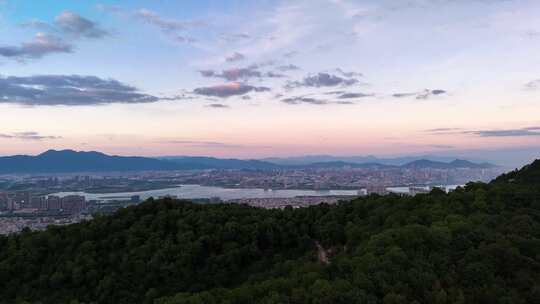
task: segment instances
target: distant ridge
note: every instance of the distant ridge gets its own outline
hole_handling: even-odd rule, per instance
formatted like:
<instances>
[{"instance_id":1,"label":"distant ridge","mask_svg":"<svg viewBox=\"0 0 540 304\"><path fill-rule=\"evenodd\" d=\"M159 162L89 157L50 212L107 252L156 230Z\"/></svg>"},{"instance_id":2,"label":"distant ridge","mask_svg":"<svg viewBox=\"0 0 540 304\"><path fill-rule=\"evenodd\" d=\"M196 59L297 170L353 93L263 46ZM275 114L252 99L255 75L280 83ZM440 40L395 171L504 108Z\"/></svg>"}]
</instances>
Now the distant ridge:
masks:
<instances>
[{"instance_id":1,"label":"distant ridge","mask_svg":"<svg viewBox=\"0 0 540 304\"><path fill-rule=\"evenodd\" d=\"M211 157L195 156L172 156L168 157L161 157L159 159L171 162L184 168L197 169L238 169L259 170L278 169L282 167L280 165L264 161L258 160L223 159Z\"/></svg>"},{"instance_id":2,"label":"distant ridge","mask_svg":"<svg viewBox=\"0 0 540 304\"><path fill-rule=\"evenodd\" d=\"M428 160L424 159L408 163L402 166L406 168L414 168L419 169L424 168L447 169L469 168L470 169L484 169L497 167L495 165L487 163L483 163L479 164L464 160L457 159L448 163Z\"/></svg>"},{"instance_id":3,"label":"distant ridge","mask_svg":"<svg viewBox=\"0 0 540 304\"><path fill-rule=\"evenodd\" d=\"M450 162L442 162L422 159L407 163L401 166L384 164L372 162L364 163L354 163L341 161L321 162L304 165L290 166L285 166L291 168L304 168L308 169L325 168L343 168L347 167L352 168L400 168L423 169L457 169L461 168L468 169L485 169L498 167L496 165L485 163L475 163L465 160L456 159Z\"/></svg>"},{"instance_id":4,"label":"distant ridge","mask_svg":"<svg viewBox=\"0 0 540 304\"><path fill-rule=\"evenodd\" d=\"M418 169L425 168L451 169L458 168L491 168L495 165L485 163L479 164L464 160L454 160L450 162L441 162L422 159L407 163L402 166L391 165L374 162L359 163L340 161L316 162L299 165L285 165L259 160L224 159L209 157L193 157L189 156L156 158L140 157L113 156L94 151L87 152L70 150L50 150L36 156L21 155L0 157L0 174L40 173L102 172L143 171L188 170L222 169L253 170L298 169L354 168L414 168Z\"/></svg>"},{"instance_id":5,"label":"distant ridge","mask_svg":"<svg viewBox=\"0 0 540 304\"><path fill-rule=\"evenodd\" d=\"M393 157L377 157L372 155L362 156L343 156L321 155L307 155L305 156L300 156L277 158L265 158L261 160L281 165L307 165L315 163L338 162L355 163L359 164L370 163L374 163L383 165L400 166L419 160L425 160L448 163L460 158L458 157L427 155Z\"/></svg>"},{"instance_id":6,"label":"distant ridge","mask_svg":"<svg viewBox=\"0 0 540 304\"><path fill-rule=\"evenodd\" d=\"M281 166L283 167L296 168L315 169L320 168L318 169L329 168L390 168L396 166L387 165L376 163L368 162L370 163L355 163L340 161L330 161L328 162L319 162L303 165L297 165Z\"/></svg>"},{"instance_id":7,"label":"distant ridge","mask_svg":"<svg viewBox=\"0 0 540 304\"><path fill-rule=\"evenodd\" d=\"M336 168L417 168L434 168L445 169L468 168L476 169L487 168L493 168L497 166L487 163L474 163L466 160L456 159L449 162L435 161L423 159L409 162L403 165L391 165L375 162L365 162L361 163L342 161L327 161L315 162L304 164L286 164L272 163L271 161L257 160L222 159L210 157L172 156L159 158L172 162L185 168L200 169L246 169L257 170L280 169L313 169Z\"/></svg>"},{"instance_id":8,"label":"distant ridge","mask_svg":"<svg viewBox=\"0 0 540 304\"><path fill-rule=\"evenodd\" d=\"M80 152L72 150L49 150L36 156L20 155L4 157L0 157L0 173L57 173L80 172L134 171L159 170L170 170L175 169L175 165L168 162L151 158L139 157L109 156L103 153L93 151L87 152Z\"/></svg>"}]
</instances>

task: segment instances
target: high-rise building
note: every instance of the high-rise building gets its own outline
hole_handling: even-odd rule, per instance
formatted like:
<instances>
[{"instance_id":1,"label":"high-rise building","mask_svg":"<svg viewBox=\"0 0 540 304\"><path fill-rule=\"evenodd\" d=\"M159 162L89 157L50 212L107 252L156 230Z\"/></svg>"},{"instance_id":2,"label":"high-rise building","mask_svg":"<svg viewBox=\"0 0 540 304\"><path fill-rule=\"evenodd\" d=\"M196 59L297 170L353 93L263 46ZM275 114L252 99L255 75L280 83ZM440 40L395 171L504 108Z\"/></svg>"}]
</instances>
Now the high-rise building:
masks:
<instances>
[{"instance_id":1,"label":"high-rise building","mask_svg":"<svg viewBox=\"0 0 540 304\"><path fill-rule=\"evenodd\" d=\"M18 208L14 208L16 209L23 208L30 208L31 206L31 193L27 191L23 191L19 192L16 192L13 199L14 203Z\"/></svg>"},{"instance_id":2,"label":"high-rise building","mask_svg":"<svg viewBox=\"0 0 540 304\"><path fill-rule=\"evenodd\" d=\"M0 192L0 210L7 210L8 208L8 194L4 192Z\"/></svg>"},{"instance_id":3,"label":"high-rise building","mask_svg":"<svg viewBox=\"0 0 540 304\"><path fill-rule=\"evenodd\" d=\"M68 195L70 196L62 197L61 202L62 210L67 213L74 214L74 213L78 213L85 209L85 198L84 196L74 195Z\"/></svg>"},{"instance_id":4,"label":"high-rise building","mask_svg":"<svg viewBox=\"0 0 540 304\"><path fill-rule=\"evenodd\" d=\"M30 206L31 208L43 210L47 209L46 207L46 203L47 201L44 196L33 196L35 197L31 197L31 201Z\"/></svg>"},{"instance_id":5,"label":"high-rise building","mask_svg":"<svg viewBox=\"0 0 540 304\"><path fill-rule=\"evenodd\" d=\"M7 209L11 211L20 209L20 205L16 202L15 201L12 197L8 197L7 205Z\"/></svg>"},{"instance_id":6,"label":"high-rise building","mask_svg":"<svg viewBox=\"0 0 540 304\"><path fill-rule=\"evenodd\" d=\"M62 209L61 198L57 196L51 196L53 195L49 196L48 195L47 204L47 210L56 211L60 211L58 210Z\"/></svg>"}]
</instances>

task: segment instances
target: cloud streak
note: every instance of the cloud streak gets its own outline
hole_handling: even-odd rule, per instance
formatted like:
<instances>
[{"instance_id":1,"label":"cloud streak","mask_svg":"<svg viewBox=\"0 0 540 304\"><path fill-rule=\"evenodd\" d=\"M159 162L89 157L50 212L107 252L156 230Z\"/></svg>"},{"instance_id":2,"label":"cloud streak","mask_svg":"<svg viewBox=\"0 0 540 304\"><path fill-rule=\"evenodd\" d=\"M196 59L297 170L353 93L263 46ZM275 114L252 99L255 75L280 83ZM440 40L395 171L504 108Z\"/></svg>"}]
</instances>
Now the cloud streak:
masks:
<instances>
[{"instance_id":1,"label":"cloud streak","mask_svg":"<svg viewBox=\"0 0 540 304\"><path fill-rule=\"evenodd\" d=\"M328 101L311 97L298 96L296 97L290 97L282 99L282 102L292 105L305 104L320 105L324 105L328 104Z\"/></svg>"},{"instance_id":2,"label":"cloud streak","mask_svg":"<svg viewBox=\"0 0 540 304\"><path fill-rule=\"evenodd\" d=\"M207 23L200 21L191 21L181 20L169 18L164 17L148 9L143 8L136 11L132 14L134 18L142 22L155 27L159 29L163 33L174 41L180 43L192 43L196 41L196 39L184 33L188 30L192 28L205 26Z\"/></svg>"},{"instance_id":3,"label":"cloud streak","mask_svg":"<svg viewBox=\"0 0 540 304\"><path fill-rule=\"evenodd\" d=\"M60 38L43 33L38 33L32 41L26 42L18 46L0 46L0 56L17 59L17 60L34 59L41 58L47 55L57 53L73 53L73 46L70 44L65 42Z\"/></svg>"},{"instance_id":4,"label":"cloud streak","mask_svg":"<svg viewBox=\"0 0 540 304\"><path fill-rule=\"evenodd\" d=\"M206 106L206 107L218 109L224 109L231 108L227 105L218 103L212 103L214 104L210 104Z\"/></svg>"},{"instance_id":5,"label":"cloud streak","mask_svg":"<svg viewBox=\"0 0 540 304\"><path fill-rule=\"evenodd\" d=\"M300 70L300 67L297 66L293 64L286 64L288 65L283 65L279 66L276 68L278 71L285 72L291 71Z\"/></svg>"},{"instance_id":6,"label":"cloud streak","mask_svg":"<svg viewBox=\"0 0 540 304\"><path fill-rule=\"evenodd\" d=\"M31 41L21 43L20 45L10 45L0 46L0 56L15 59L21 61L28 59L36 59L41 58L47 55L58 53L72 53L74 49L73 45L74 41L81 38L98 39L109 35L109 33L98 26L98 24L75 13L70 11L65 11L56 17L52 24L36 20L28 22L22 24L23 27L30 27L40 30Z\"/></svg>"},{"instance_id":7,"label":"cloud streak","mask_svg":"<svg viewBox=\"0 0 540 304\"><path fill-rule=\"evenodd\" d=\"M525 84L525 86L524 86L526 90L536 90L540 89L540 79L536 79L538 80L533 80Z\"/></svg>"},{"instance_id":8,"label":"cloud streak","mask_svg":"<svg viewBox=\"0 0 540 304\"><path fill-rule=\"evenodd\" d=\"M532 137L540 136L540 126L538 127L532 127L517 129L490 130L467 131L463 133L476 135L482 137L527 137L534 136Z\"/></svg>"},{"instance_id":9,"label":"cloud streak","mask_svg":"<svg viewBox=\"0 0 540 304\"><path fill-rule=\"evenodd\" d=\"M60 139L63 137L57 136L53 136L41 135L40 133L32 131L29 131L25 132L18 132L6 134L4 133L0 134L0 138L9 139L13 139L29 141L34 141L53 140Z\"/></svg>"},{"instance_id":10,"label":"cloud streak","mask_svg":"<svg viewBox=\"0 0 540 304\"><path fill-rule=\"evenodd\" d=\"M334 104L345 105L349 105L354 104L354 102L348 101L336 101L323 99L314 97L306 96L291 96L293 97L289 97L281 99L281 101L287 104L292 105L308 104L313 105L329 105Z\"/></svg>"},{"instance_id":11,"label":"cloud streak","mask_svg":"<svg viewBox=\"0 0 540 304\"><path fill-rule=\"evenodd\" d=\"M294 88L305 87L318 88L323 87L350 86L356 84L360 81L354 78L345 78L335 75L327 73L322 72L317 74L313 75L306 76L302 81L291 81L287 83L286 88L290 89Z\"/></svg>"},{"instance_id":12,"label":"cloud streak","mask_svg":"<svg viewBox=\"0 0 540 304\"><path fill-rule=\"evenodd\" d=\"M372 97L373 95L374 94L357 93L347 92L349 93L344 93L338 96L339 99L352 99L368 97Z\"/></svg>"},{"instance_id":13,"label":"cloud streak","mask_svg":"<svg viewBox=\"0 0 540 304\"><path fill-rule=\"evenodd\" d=\"M149 9L145 8L134 10L126 9L120 6L106 5L100 4L97 8L103 11L110 12L121 16L128 17L141 23L154 27L174 42L184 44L190 44L196 42L197 40L187 33L189 30L194 28L207 26L206 22L201 21L185 20L165 17Z\"/></svg>"},{"instance_id":14,"label":"cloud streak","mask_svg":"<svg viewBox=\"0 0 540 304\"><path fill-rule=\"evenodd\" d=\"M443 96L448 94L447 90L437 89L429 90L431 89L427 89L422 91L416 92L400 93L396 93L392 94L392 97L397 98L402 98L415 97L415 99L420 100L424 100L439 96Z\"/></svg>"},{"instance_id":15,"label":"cloud streak","mask_svg":"<svg viewBox=\"0 0 540 304\"><path fill-rule=\"evenodd\" d=\"M77 37L91 38L93 39L102 38L109 35L109 33L103 29L100 28L96 23L73 12L69 11L65 11L55 18L55 26L63 33Z\"/></svg>"},{"instance_id":16,"label":"cloud streak","mask_svg":"<svg viewBox=\"0 0 540 304\"><path fill-rule=\"evenodd\" d=\"M148 94L140 93L136 88L113 79L104 79L94 76L66 75L37 75L39 76L19 77L12 76L8 77L0 77L0 103L8 103L35 106L51 106L62 105L69 106L92 105L98 105L116 103L145 103L158 101L159 98Z\"/></svg>"},{"instance_id":17,"label":"cloud streak","mask_svg":"<svg viewBox=\"0 0 540 304\"><path fill-rule=\"evenodd\" d=\"M49 23L38 20L33 20L22 24L23 27L34 28L40 31L47 32L54 35L61 36L72 39L84 38L95 39L103 38L111 34L99 26L99 24L76 13L68 10L67 9L54 18L54 22Z\"/></svg>"},{"instance_id":18,"label":"cloud streak","mask_svg":"<svg viewBox=\"0 0 540 304\"><path fill-rule=\"evenodd\" d=\"M234 62L244 60L246 58L245 55L242 54L238 52L234 52L234 53L226 57L226 61L229 62Z\"/></svg>"},{"instance_id":19,"label":"cloud streak","mask_svg":"<svg viewBox=\"0 0 540 304\"><path fill-rule=\"evenodd\" d=\"M257 69L256 65L243 68L232 68L223 70L219 72L212 70L203 70L199 71L202 77L207 77L220 78L224 79L228 81L245 80L252 78L260 78L264 75Z\"/></svg>"},{"instance_id":20,"label":"cloud streak","mask_svg":"<svg viewBox=\"0 0 540 304\"><path fill-rule=\"evenodd\" d=\"M337 68L336 71L342 75L349 78L358 77L363 77L363 74L358 72L351 71L347 72L340 68Z\"/></svg>"},{"instance_id":21,"label":"cloud streak","mask_svg":"<svg viewBox=\"0 0 540 304\"><path fill-rule=\"evenodd\" d=\"M426 133L429 133L433 135L444 135L459 134L463 134L463 129L459 128L454 128L447 127L443 128L437 128L425 130Z\"/></svg>"},{"instance_id":22,"label":"cloud streak","mask_svg":"<svg viewBox=\"0 0 540 304\"><path fill-rule=\"evenodd\" d=\"M241 80L246 81L250 79L277 78L282 78L287 76L282 74L273 72L272 71L264 72L260 71L258 65L250 65L250 66L239 68L235 67L233 68L225 69L220 72L211 69L199 71L200 75L207 78L219 78L224 79L228 81L236 81Z\"/></svg>"},{"instance_id":23,"label":"cloud streak","mask_svg":"<svg viewBox=\"0 0 540 304\"><path fill-rule=\"evenodd\" d=\"M191 27L201 26L205 23L196 21L185 21L163 17L156 13L148 9L143 8L138 10L133 15L140 20L146 23L154 26L166 32L184 30Z\"/></svg>"},{"instance_id":24,"label":"cloud streak","mask_svg":"<svg viewBox=\"0 0 540 304\"><path fill-rule=\"evenodd\" d=\"M426 132L431 133L435 135L453 135L458 134L473 135L481 137L519 137L540 136L540 126L531 126L533 127L528 127L513 129L495 129L473 130L464 130L460 128L439 128L426 130Z\"/></svg>"},{"instance_id":25,"label":"cloud streak","mask_svg":"<svg viewBox=\"0 0 540 304\"><path fill-rule=\"evenodd\" d=\"M194 94L213 97L226 98L233 96L243 95L250 92L263 92L270 91L270 88L264 87L260 87L254 86L239 82L232 82L226 84L204 87L196 88L193 92Z\"/></svg>"}]
</instances>

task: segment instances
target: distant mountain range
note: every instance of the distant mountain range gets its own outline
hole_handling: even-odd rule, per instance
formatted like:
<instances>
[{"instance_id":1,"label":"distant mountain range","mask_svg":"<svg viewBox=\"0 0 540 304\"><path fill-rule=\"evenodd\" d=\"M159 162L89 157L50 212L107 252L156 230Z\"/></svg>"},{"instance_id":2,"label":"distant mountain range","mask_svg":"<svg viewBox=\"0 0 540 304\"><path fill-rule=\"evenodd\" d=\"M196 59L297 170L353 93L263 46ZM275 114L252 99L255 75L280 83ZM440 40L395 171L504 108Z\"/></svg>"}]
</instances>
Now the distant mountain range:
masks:
<instances>
[{"instance_id":1,"label":"distant mountain range","mask_svg":"<svg viewBox=\"0 0 540 304\"><path fill-rule=\"evenodd\" d=\"M475 163L465 160L456 159L448 163L444 162L434 161L422 159L420 160L414 161L401 166L401 167L418 169L425 168L445 169L464 168L480 169L493 168L497 166L489 163Z\"/></svg>"},{"instance_id":2,"label":"distant mountain range","mask_svg":"<svg viewBox=\"0 0 540 304\"><path fill-rule=\"evenodd\" d=\"M189 156L171 156L169 157L164 157L158 158L161 160L174 163L175 165L185 169L237 169L260 170L279 169L283 167L280 165L265 161L259 160L224 159L211 157Z\"/></svg>"},{"instance_id":3,"label":"distant mountain range","mask_svg":"<svg viewBox=\"0 0 540 304\"><path fill-rule=\"evenodd\" d=\"M174 167L173 163L151 158L139 157L112 156L97 152L78 152L71 150L64 150L60 151L50 150L36 156L21 155L0 157L0 173L50 173L73 172L99 172L122 171L129 171L136 170L140 171L149 170L170 170Z\"/></svg>"},{"instance_id":4,"label":"distant mountain range","mask_svg":"<svg viewBox=\"0 0 540 304\"><path fill-rule=\"evenodd\" d=\"M374 163L383 165L400 166L419 160L427 160L437 162L445 162L447 163L456 160L456 157L437 156L431 155L409 156L390 158L380 158L372 155L364 156L343 156L321 155L307 155L305 156L301 156L281 158L266 158L260 160L282 165L305 165L315 163L337 162L356 163L360 164L369 163Z\"/></svg>"},{"instance_id":5,"label":"distant mountain range","mask_svg":"<svg viewBox=\"0 0 540 304\"><path fill-rule=\"evenodd\" d=\"M187 156L154 158L138 157L113 156L98 152L79 152L71 150L50 150L36 156L21 155L0 157L0 174L29 173L58 173L81 172L154 171L179 170L228 169L263 170L288 169L312 169L335 168L386 168L393 167L416 168L438 168L442 169L463 168L491 168L496 166L488 163L475 163L464 160L454 160L447 162L424 159L415 160L399 165L376 162L349 162L341 160L313 162L309 163L290 164L279 162L275 163L268 160L254 160L224 159L209 157L191 157Z\"/></svg>"}]
</instances>

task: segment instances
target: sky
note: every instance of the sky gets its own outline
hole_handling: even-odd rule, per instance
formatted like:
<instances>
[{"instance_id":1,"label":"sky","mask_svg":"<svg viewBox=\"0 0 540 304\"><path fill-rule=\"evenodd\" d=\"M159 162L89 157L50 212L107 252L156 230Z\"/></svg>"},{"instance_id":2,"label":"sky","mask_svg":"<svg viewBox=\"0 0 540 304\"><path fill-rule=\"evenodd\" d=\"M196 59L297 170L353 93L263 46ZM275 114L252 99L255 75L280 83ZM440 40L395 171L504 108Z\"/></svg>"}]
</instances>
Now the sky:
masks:
<instances>
[{"instance_id":1,"label":"sky","mask_svg":"<svg viewBox=\"0 0 540 304\"><path fill-rule=\"evenodd\" d=\"M410 155L419 154L480 156L499 151L512 162L512 151L527 151L525 159L540 155L540 0L434 0L184 1L42 1L0 0L0 155L36 154L48 149L96 150L119 155L200 155L247 158L324 154L341 155Z\"/></svg>"}]
</instances>

